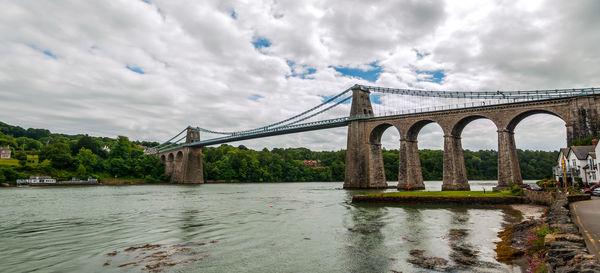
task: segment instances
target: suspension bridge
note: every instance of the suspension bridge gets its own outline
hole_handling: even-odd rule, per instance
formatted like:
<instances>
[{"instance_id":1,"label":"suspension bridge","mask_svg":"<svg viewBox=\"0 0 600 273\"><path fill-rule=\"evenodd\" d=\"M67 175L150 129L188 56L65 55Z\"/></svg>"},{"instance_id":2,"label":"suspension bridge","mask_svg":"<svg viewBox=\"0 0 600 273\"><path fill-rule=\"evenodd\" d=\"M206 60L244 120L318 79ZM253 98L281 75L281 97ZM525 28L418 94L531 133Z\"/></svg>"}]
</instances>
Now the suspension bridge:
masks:
<instances>
[{"instance_id":1,"label":"suspension bridge","mask_svg":"<svg viewBox=\"0 0 600 273\"><path fill-rule=\"evenodd\" d=\"M291 117L256 128L233 131L218 130L189 126L168 140L155 147L154 151L165 163L167 173L171 174L172 182L185 183L203 183L202 171L201 148L210 145L309 131L348 126L348 138L346 158L346 176L344 188L381 188L386 187L380 141L384 130L394 126L400 134L399 189L409 185L411 189L424 189L420 167L416 137L423 126L433 122L438 123L444 132L444 190L469 190L460 140L462 129L471 121L482 118L491 119L498 128L498 149L499 153L498 168L498 189L504 189L511 183L522 184L513 132L519 121L532 114L545 113L559 117L565 121L567 129L567 142L600 133L600 124L598 120L600 89L590 88L517 91L440 91L390 88L361 85L355 85L333 96L323 97L322 103Z\"/></svg>"}]
</instances>

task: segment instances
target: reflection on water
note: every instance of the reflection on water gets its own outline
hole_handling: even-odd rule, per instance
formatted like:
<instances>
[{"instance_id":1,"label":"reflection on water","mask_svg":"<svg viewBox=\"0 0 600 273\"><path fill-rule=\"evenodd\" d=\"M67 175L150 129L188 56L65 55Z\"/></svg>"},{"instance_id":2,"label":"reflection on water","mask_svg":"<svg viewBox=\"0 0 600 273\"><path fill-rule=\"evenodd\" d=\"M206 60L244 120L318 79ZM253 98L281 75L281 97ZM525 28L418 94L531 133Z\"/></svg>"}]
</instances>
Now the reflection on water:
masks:
<instances>
[{"instance_id":1,"label":"reflection on water","mask_svg":"<svg viewBox=\"0 0 600 273\"><path fill-rule=\"evenodd\" d=\"M340 190L342 183L258 183L254 184L217 184L194 186L170 186L166 185L29 188L0 189L0 228L4 234L0 238L1 272L135 272L154 267L170 272L430 272L407 262L413 249L423 250L424 255L446 259L452 264L449 231L453 229L467 230L460 239L477 251L477 259L494 264L494 268L486 268L485 272L518 272L517 269L494 262L494 242L498 240L495 236L504 224L520 217L514 211L501 207L479 207L416 205L379 206L375 205L353 205L349 203L352 195L361 192ZM495 186L493 182L471 182L472 189ZM425 182L428 189L441 188L441 182ZM459 270L478 272L475 268ZM153 248L146 251L142 246ZM121 267L117 265L136 263Z\"/></svg>"},{"instance_id":2,"label":"reflection on water","mask_svg":"<svg viewBox=\"0 0 600 273\"><path fill-rule=\"evenodd\" d=\"M385 272L388 266L388 261L387 254L385 250L385 237L381 230L386 225L383 219L387 212L386 207L360 207L350 211L353 227L348 228L348 236L347 240L349 244L346 249L348 264L348 268L350 272Z\"/></svg>"}]
</instances>

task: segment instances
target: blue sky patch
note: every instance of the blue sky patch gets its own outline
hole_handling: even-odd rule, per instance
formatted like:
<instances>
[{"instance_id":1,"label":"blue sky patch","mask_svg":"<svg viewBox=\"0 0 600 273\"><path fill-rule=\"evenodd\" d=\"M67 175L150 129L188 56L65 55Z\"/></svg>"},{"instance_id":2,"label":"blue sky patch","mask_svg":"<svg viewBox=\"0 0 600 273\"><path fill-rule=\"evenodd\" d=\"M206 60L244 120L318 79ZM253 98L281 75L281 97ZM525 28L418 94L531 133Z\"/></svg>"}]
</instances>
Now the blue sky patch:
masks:
<instances>
[{"instance_id":1,"label":"blue sky patch","mask_svg":"<svg viewBox=\"0 0 600 273\"><path fill-rule=\"evenodd\" d=\"M382 94L370 94L370 100L372 104L382 104L382 101L381 100Z\"/></svg>"},{"instance_id":2,"label":"blue sky patch","mask_svg":"<svg viewBox=\"0 0 600 273\"><path fill-rule=\"evenodd\" d=\"M446 75L445 76L444 70L440 69L441 70L437 70L427 71L417 70L415 71L417 74L426 75L425 79L419 79L419 81L431 82L436 83L440 83L444 79Z\"/></svg>"},{"instance_id":3,"label":"blue sky patch","mask_svg":"<svg viewBox=\"0 0 600 273\"><path fill-rule=\"evenodd\" d=\"M415 52L417 56L417 57L419 60L422 59L427 56L431 54L430 53L422 52L418 51L420 50L414 49L413 49Z\"/></svg>"},{"instance_id":4,"label":"blue sky patch","mask_svg":"<svg viewBox=\"0 0 600 273\"><path fill-rule=\"evenodd\" d=\"M263 37L256 37L252 42L252 43L256 49L259 49L266 48L270 47L272 43L267 39Z\"/></svg>"},{"instance_id":5,"label":"blue sky patch","mask_svg":"<svg viewBox=\"0 0 600 273\"><path fill-rule=\"evenodd\" d=\"M140 67L134 66L126 65L126 68L136 73L141 74L145 74L145 73Z\"/></svg>"},{"instance_id":6,"label":"blue sky patch","mask_svg":"<svg viewBox=\"0 0 600 273\"><path fill-rule=\"evenodd\" d=\"M230 13L231 18L236 19L237 19L237 14L235 10L236 9L232 9L231 14Z\"/></svg>"},{"instance_id":7,"label":"blue sky patch","mask_svg":"<svg viewBox=\"0 0 600 273\"><path fill-rule=\"evenodd\" d=\"M333 67L336 71L340 73L344 76L361 78L370 82L375 82L379 77L382 70L382 66L378 65L377 62L373 62L367 65L371 68L364 70L359 68L341 67Z\"/></svg>"},{"instance_id":8,"label":"blue sky patch","mask_svg":"<svg viewBox=\"0 0 600 273\"><path fill-rule=\"evenodd\" d=\"M41 52L44 52L42 53L54 59L57 59L57 56L50 51L49 50L45 50Z\"/></svg>"},{"instance_id":9,"label":"blue sky patch","mask_svg":"<svg viewBox=\"0 0 600 273\"><path fill-rule=\"evenodd\" d=\"M149 4L151 4L151 1L149 0L140 0L143 2Z\"/></svg>"},{"instance_id":10,"label":"blue sky patch","mask_svg":"<svg viewBox=\"0 0 600 273\"><path fill-rule=\"evenodd\" d=\"M322 102L324 102L332 98L333 96L318 95L322 98ZM336 103L341 101L347 96L341 96L332 101L331 103ZM350 104L352 100L350 99L346 101L341 104Z\"/></svg>"},{"instance_id":11,"label":"blue sky patch","mask_svg":"<svg viewBox=\"0 0 600 273\"><path fill-rule=\"evenodd\" d=\"M264 96L257 94L252 94L249 98L250 100L257 101L259 99L264 98Z\"/></svg>"},{"instance_id":12,"label":"blue sky patch","mask_svg":"<svg viewBox=\"0 0 600 273\"><path fill-rule=\"evenodd\" d=\"M382 96L382 94L371 94L370 97L371 103L374 104L382 104L381 98ZM322 98L322 102L324 102L332 98L333 96L318 95ZM339 102L345 98L347 96L342 96L340 97L335 99L332 103L336 103ZM351 99L349 100L342 103L343 104L350 104L352 100Z\"/></svg>"},{"instance_id":13,"label":"blue sky patch","mask_svg":"<svg viewBox=\"0 0 600 273\"><path fill-rule=\"evenodd\" d=\"M290 60L286 60L286 62L290 68L292 72L292 74L291 75L287 75L286 78L293 77L300 77L301 79L305 79L310 75L315 74L317 70L315 68L311 68L305 65L301 65L301 69L296 70L295 66L295 62L294 62Z\"/></svg>"}]
</instances>

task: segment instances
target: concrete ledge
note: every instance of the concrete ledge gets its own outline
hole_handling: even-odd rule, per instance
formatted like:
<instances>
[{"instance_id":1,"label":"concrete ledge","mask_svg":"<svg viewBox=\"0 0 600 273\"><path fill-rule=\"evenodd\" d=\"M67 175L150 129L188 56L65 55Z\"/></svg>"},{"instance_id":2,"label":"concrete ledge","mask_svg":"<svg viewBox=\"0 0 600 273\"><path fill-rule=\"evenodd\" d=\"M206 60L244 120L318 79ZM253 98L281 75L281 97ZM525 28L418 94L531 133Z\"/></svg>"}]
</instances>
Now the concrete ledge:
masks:
<instances>
[{"instance_id":1,"label":"concrete ledge","mask_svg":"<svg viewBox=\"0 0 600 273\"><path fill-rule=\"evenodd\" d=\"M470 191L470 186L468 185L442 185L442 191Z\"/></svg>"},{"instance_id":2,"label":"concrete ledge","mask_svg":"<svg viewBox=\"0 0 600 273\"><path fill-rule=\"evenodd\" d=\"M503 204L515 204L528 203L527 197L453 197L431 196L378 196L355 195L352 199L352 203L361 203L402 204L407 203L430 204Z\"/></svg>"},{"instance_id":3,"label":"concrete ledge","mask_svg":"<svg viewBox=\"0 0 600 273\"><path fill-rule=\"evenodd\" d=\"M397 189L399 190L397 191L409 191L420 190L424 190L425 188L425 186L424 185L412 186L411 185L409 189L406 188L406 185L402 186L396 186L392 188Z\"/></svg>"}]
</instances>

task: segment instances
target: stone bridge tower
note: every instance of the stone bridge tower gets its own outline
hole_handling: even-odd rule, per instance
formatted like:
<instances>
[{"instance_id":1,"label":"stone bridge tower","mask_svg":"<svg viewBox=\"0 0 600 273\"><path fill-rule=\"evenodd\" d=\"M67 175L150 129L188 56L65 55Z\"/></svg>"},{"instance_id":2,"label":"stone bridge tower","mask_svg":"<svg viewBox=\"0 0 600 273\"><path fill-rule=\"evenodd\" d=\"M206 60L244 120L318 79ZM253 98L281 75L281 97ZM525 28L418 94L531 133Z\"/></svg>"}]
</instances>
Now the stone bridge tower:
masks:
<instances>
[{"instance_id":1,"label":"stone bridge tower","mask_svg":"<svg viewBox=\"0 0 600 273\"><path fill-rule=\"evenodd\" d=\"M346 159L345 179L344 188L350 189L355 188L386 188L385 175L381 151L381 144L371 144L369 140L369 130L367 126L367 122L364 118L374 117L370 97L370 92L360 86L356 85L352 89L353 94L350 114L350 118L354 119L349 123L348 128Z\"/></svg>"},{"instance_id":2,"label":"stone bridge tower","mask_svg":"<svg viewBox=\"0 0 600 273\"><path fill-rule=\"evenodd\" d=\"M159 154L159 156L166 166L166 173L172 176L170 182L174 183L197 184L205 183L204 182L202 156L202 147L198 147L185 146L180 148L162 153ZM186 139L185 143L187 144L200 141L200 132L196 129L189 127L188 126L186 134Z\"/></svg>"}]
</instances>

